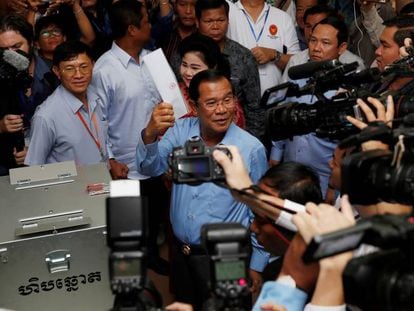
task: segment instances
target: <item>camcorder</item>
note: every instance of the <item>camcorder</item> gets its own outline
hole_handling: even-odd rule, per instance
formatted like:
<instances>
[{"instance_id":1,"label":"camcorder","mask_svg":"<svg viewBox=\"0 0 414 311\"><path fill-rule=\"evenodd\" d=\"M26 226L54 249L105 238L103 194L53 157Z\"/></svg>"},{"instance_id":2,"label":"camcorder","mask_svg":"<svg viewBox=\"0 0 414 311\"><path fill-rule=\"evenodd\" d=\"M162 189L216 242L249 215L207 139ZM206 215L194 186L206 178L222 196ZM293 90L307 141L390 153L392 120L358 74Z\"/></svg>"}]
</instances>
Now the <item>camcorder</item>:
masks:
<instances>
[{"instance_id":1,"label":"camcorder","mask_svg":"<svg viewBox=\"0 0 414 311\"><path fill-rule=\"evenodd\" d=\"M139 310L160 310L162 303L161 297L154 287L146 278L147 256L148 223L147 218L147 201L145 197L135 196L120 196L112 197L112 181L111 184L111 197L106 199L107 238L107 244L110 249L109 262L110 287L115 297L113 311ZM114 181L124 183L133 183L137 181L125 180L127 181ZM135 184L139 187L139 183Z\"/></svg>"},{"instance_id":2,"label":"camcorder","mask_svg":"<svg viewBox=\"0 0 414 311\"><path fill-rule=\"evenodd\" d=\"M172 171L172 178L175 183L181 183L196 184L213 181L214 182L225 180L225 175L222 168L214 159L212 155L213 151L217 149L223 151L227 156L231 158L231 153L225 146L216 146L212 147L206 146L200 137L193 137L187 141L184 146L176 147L173 151L169 158L169 165Z\"/></svg>"},{"instance_id":3,"label":"camcorder","mask_svg":"<svg viewBox=\"0 0 414 311\"><path fill-rule=\"evenodd\" d=\"M202 310L251 310L251 300L249 288L248 263L250 256L250 236L248 230L242 225L238 223L217 223L215 224L204 224L201 229L201 238L203 246L205 247L210 258L210 288L214 297L206 302Z\"/></svg>"},{"instance_id":4,"label":"camcorder","mask_svg":"<svg viewBox=\"0 0 414 311\"><path fill-rule=\"evenodd\" d=\"M377 215L362 220L355 226L323 235L315 236L306 250L303 258L306 263L318 260L358 248L363 243L378 247L379 251L363 256L352 259L347 265L343 274L343 281L346 305L356 306L364 310L377 310L381 311L402 310L411 310L414 302L414 254L412 245L414 241L414 218L410 216L384 215Z\"/></svg>"},{"instance_id":5,"label":"camcorder","mask_svg":"<svg viewBox=\"0 0 414 311\"><path fill-rule=\"evenodd\" d=\"M403 118L400 122L394 120L394 123L402 123L396 128L392 129L382 122L371 123L358 134L351 136L344 140L339 145L340 149L353 146L357 146L367 141L372 140L380 141L390 146L390 150L373 150L351 154L347 156L342 160L341 169L341 193L349 195L350 203L366 205L377 203L381 201L401 203L402 204L414 205L414 114L409 114Z\"/></svg>"},{"instance_id":6,"label":"camcorder","mask_svg":"<svg viewBox=\"0 0 414 311\"><path fill-rule=\"evenodd\" d=\"M382 84L389 83L398 77L403 76L414 77L412 66L414 62L414 56L408 56L397 61L382 73L376 68L370 68L356 73L357 63L343 64L336 60L312 62L290 68L288 74L293 79L301 79L308 78L307 83L302 87L295 83L288 82L266 90L261 100L261 105L268 108L266 115L266 126L267 132L272 140L280 140L290 138L294 136L307 134L313 132L319 137L323 137L338 141L358 131L353 125L346 120L346 116L353 116L361 120L365 119L356 102L358 98L365 100L369 96L377 98L384 103L388 95L392 95L398 104L397 112L401 115L408 112L414 112L412 105L412 96L414 89L414 82L412 81L398 91L387 91L377 94L370 92L367 88L369 84L376 83ZM299 97L305 95L314 95L317 100L314 104L294 102L281 103L291 97ZM324 93L330 90L336 90L341 89L347 90L328 99Z\"/></svg>"}]
</instances>

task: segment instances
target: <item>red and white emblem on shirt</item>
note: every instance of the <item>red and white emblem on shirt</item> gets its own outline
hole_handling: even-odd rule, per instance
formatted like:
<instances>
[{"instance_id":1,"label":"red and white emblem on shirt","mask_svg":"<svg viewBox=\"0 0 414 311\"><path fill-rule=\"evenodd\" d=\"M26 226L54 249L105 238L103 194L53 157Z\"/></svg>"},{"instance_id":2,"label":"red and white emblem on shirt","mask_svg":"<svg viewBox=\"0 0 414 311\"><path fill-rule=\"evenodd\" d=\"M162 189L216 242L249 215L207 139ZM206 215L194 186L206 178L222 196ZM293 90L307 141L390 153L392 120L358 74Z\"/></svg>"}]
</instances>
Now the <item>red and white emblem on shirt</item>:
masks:
<instances>
[{"instance_id":1,"label":"red and white emblem on shirt","mask_svg":"<svg viewBox=\"0 0 414 311\"><path fill-rule=\"evenodd\" d=\"M275 24L271 24L269 27L269 33L273 36L275 36L277 34L278 30L277 26Z\"/></svg>"}]
</instances>

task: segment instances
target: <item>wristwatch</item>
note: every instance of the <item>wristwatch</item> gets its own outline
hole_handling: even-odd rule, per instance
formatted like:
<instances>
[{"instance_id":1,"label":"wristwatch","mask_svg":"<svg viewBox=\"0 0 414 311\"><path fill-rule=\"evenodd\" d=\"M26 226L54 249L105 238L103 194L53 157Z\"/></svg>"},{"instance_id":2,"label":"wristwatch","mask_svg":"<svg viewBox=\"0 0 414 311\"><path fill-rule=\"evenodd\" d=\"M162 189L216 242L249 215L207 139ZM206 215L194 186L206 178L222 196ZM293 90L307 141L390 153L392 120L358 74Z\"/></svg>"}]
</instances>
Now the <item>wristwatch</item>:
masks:
<instances>
[{"instance_id":1,"label":"wristwatch","mask_svg":"<svg viewBox=\"0 0 414 311\"><path fill-rule=\"evenodd\" d=\"M277 49L276 51L274 61L275 65L276 64L280 61L282 54L283 53L280 53Z\"/></svg>"}]
</instances>

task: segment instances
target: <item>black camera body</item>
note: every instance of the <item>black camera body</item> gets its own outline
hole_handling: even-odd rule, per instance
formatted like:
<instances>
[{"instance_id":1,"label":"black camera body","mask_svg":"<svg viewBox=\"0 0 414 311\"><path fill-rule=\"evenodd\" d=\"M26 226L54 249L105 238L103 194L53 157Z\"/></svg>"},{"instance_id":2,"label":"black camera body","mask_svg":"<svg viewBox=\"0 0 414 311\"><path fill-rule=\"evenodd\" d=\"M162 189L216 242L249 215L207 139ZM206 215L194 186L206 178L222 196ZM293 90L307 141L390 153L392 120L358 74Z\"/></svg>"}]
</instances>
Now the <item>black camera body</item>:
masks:
<instances>
[{"instance_id":1,"label":"black camera body","mask_svg":"<svg viewBox=\"0 0 414 311\"><path fill-rule=\"evenodd\" d=\"M340 143L340 148L355 146L370 140L378 140L389 145L391 150L394 148L394 152L387 150L373 150L352 154L347 156L342 160L341 169L341 193L349 195L350 203L363 205L374 204L382 201L413 205L414 203L414 114L409 114L404 118L402 123L398 128L392 129L388 127L385 123L379 122L371 123L358 134L350 137Z\"/></svg>"},{"instance_id":2,"label":"black camera body","mask_svg":"<svg viewBox=\"0 0 414 311\"><path fill-rule=\"evenodd\" d=\"M147 203L145 197L118 197L114 198L107 198L107 207L106 211L107 223L107 243L111 250L109 258L109 267L111 284L111 288L114 294L130 293L142 290L145 283L146 269L146 243L148 231L146 222L147 212Z\"/></svg>"},{"instance_id":3,"label":"black camera body","mask_svg":"<svg viewBox=\"0 0 414 311\"><path fill-rule=\"evenodd\" d=\"M375 97L385 104L388 95L392 95L396 104L396 116L414 112L412 95L414 95L414 81L409 82L397 91L385 91L381 93L371 92L368 87L373 83L384 85L389 84L400 76L414 77L412 66L414 62L414 57L410 56L396 62L382 73L376 68L367 69L359 72L355 72L356 67L351 64L343 64L336 62L331 69L320 69L315 71L303 87L291 82L285 83L265 91L261 104L267 108L266 121L266 129L271 139L276 140L286 139L298 135L302 135L314 132L317 136L335 140L342 139L359 131L353 125L346 120L346 116L352 116L363 121L364 117L356 102L358 98L365 100L369 97ZM299 97L304 95L313 95L318 99L314 104L294 102L281 104L288 97ZM330 90L337 90L341 88L347 91L327 99L324 93Z\"/></svg>"},{"instance_id":4,"label":"black camera body","mask_svg":"<svg viewBox=\"0 0 414 311\"><path fill-rule=\"evenodd\" d=\"M412 217L392 215L377 215L362 220L355 226L326 234L315 236L305 251L304 259L307 263L357 248L364 243L382 248L375 252L361 257L353 258L347 265L343 273L343 280L346 304L356 306L364 310L378 310L382 311L401 310L405 311L411 310L414 302L414 260L414 252L412 247L414 239L414 222Z\"/></svg>"},{"instance_id":5,"label":"black camera body","mask_svg":"<svg viewBox=\"0 0 414 311\"><path fill-rule=\"evenodd\" d=\"M196 184L201 182L220 181L225 181L225 175L222 168L214 159L212 155L214 150L220 150L226 153L231 158L230 150L223 146L216 146L212 147L206 146L204 142L197 136L187 140L183 148L182 146L175 148L169 158L169 165L172 171L172 178L175 183L192 183Z\"/></svg>"},{"instance_id":6,"label":"black camera body","mask_svg":"<svg viewBox=\"0 0 414 311\"><path fill-rule=\"evenodd\" d=\"M217 310L224 308L232 308L235 310L248 308L248 299L250 295L248 276L248 262L250 251L250 238L248 230L242 225L238 223L218 223L216 224L207 224L202 226L201 233L202 243L206 249L210 257L210 287L216 301L215 305Z\"/></svg>"}]
</instances>

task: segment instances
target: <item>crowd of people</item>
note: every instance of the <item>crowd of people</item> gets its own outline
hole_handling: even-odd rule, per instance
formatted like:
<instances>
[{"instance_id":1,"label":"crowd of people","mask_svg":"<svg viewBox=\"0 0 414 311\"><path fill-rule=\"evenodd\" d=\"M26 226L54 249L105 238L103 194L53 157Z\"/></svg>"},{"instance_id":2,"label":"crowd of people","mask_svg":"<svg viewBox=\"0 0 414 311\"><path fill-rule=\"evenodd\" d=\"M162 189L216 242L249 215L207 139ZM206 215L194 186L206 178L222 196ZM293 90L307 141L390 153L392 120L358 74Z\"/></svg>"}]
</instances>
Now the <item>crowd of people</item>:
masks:
<instances>
[{"instance_id":1,"label":"crowd of people","mask_svg":"<svg viewBox=\"0 0 414 311\"><path fill-rule=\"evenodd\" d=\"M305 265L301 260L304 249L314 235L354 225L356 216L366 217L380 213L412 213L411 207L383 203L372 208L358 206L353 210L346 197L340 201L340 164L344 156L354 151L338 149L338 141L311 133L271 142L266 134L266 109L260 105L260 99L266 89L291 80L288 69L312 61L338 60L344 64L357 62L359 70L375 66L381 72L404 55L414 32L414 1L377 3L373 1L307 0L272 1L258 0L162 0L156 1L118 0L53 0L46 2L39 0L0 0L0 50L13 52L14 58L28 60L27 68L22 69L4 56L0 60L17 73L26 72L29 83L9 83L0 65L1 98L0 103L0 175L7 175L12 168L74 160L77 166L105 162L113 179L140 179L141 193L149 199L150 227L149 266L157 272L171 275L171 287L177 301L189 304L173 304L168 310L200 309L210 296L208 255L201 245L200 230L204 223L237 222L251 228L252 251L249 268L252 294L259 295L253 310L319 310L320 305L337 310L345 310L341 275L346 263L353 256L348 253L322 260L317 264ZM250 192L271 200L280 198L306 205L306 211L292 217L268 207L264 208L263 203L212 183L170 185L168 158L173 149L198 136L209 147L220 145L231 146L232 161L219 150L213 155L225 170L228 188ZM176 76L187 113L178 117L171 102L164 101L145 64L144 57L160 47ZM390 122L396 116L402 117L403 113L390 96L386 106L376 99L369 97L357 102L367 122L348 116L347 120L360 130L372 121ZM156 241L160 223L167 212L172 230L170 265L160 258ZM412 81L410 76L397 76L385 83L373 83L367 86L372 94L399 90ZM318 99L312 94L285 99L313 105ZM388 147L383 144L371 142L363 145L362 150ZM340 89L324 92L324 96L331 99ZM293 81L301 87L307 84L308 78Z\"/></svg>"}]
</instances>

